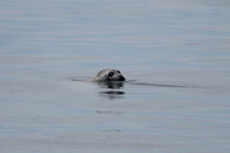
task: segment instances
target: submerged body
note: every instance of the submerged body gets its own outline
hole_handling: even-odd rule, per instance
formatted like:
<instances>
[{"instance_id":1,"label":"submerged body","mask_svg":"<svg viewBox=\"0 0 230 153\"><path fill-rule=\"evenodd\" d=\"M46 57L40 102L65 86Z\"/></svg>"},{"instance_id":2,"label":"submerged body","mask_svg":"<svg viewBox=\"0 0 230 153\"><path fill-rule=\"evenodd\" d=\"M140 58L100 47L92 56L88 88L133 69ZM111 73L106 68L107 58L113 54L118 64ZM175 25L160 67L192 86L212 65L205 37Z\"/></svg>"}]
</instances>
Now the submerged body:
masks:
<instances>
[{"instance_id":1,"label":"submerged body","mask_svg":"<svg viewBox=\"0 0 230 153\"><path fill-rule=\"evenodd\" d=\"M100 73L99 71L97 75L92 78L92 81L107 82L120 81L124 81L126 80L124 76L121 74L119 70L114 69L110 68L111 69L106 69L100 71Z\"/></svg>"}]
</instances>

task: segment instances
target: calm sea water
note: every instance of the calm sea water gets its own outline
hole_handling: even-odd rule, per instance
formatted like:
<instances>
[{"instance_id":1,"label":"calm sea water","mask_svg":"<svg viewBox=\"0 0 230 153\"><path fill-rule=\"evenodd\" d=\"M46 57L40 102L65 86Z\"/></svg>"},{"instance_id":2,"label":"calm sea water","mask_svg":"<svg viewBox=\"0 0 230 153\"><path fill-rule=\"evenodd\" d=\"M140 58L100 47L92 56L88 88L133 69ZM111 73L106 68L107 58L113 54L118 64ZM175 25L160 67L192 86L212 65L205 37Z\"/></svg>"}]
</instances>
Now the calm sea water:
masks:
<instances>
[{"instance_id":1,"label":"calm sea water","mask_svg":"<svg viewBox=\"0 0 230 153\"><path fill-rule=\"evenodd\" d=\"M0 153L35 153L39 152L72 153L80 152L85 153L113 153L117 152L132 153L148 152L165 153L230 153L230 1L226 0L217 1L213 0L182 0L168 1L146 0L142 1L132 0L42 0L36 1L32 0L1 0L0 11ZM86 81L102 69L111 67L119 69L128 81L118 88L112 89L108 86ZM72 81L78 79L83 81Z\"/></svg>"}]
</instances>

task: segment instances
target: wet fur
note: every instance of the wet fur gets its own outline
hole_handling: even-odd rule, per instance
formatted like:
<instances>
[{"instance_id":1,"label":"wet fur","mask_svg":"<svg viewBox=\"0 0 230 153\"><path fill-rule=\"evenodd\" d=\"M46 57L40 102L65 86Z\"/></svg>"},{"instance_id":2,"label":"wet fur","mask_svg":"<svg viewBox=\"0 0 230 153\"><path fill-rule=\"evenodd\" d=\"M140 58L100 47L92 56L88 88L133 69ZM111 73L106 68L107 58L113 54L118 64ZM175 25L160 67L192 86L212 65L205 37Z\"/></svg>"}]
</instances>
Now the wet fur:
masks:
<instances>
[{"instance_id":1,"label":"wet fur","mask_svg":"<svg viewBox=\"0 0 230 153\"><path fill-rule=\"evenodd\" d=\"M97 75L92 78L93 81L103 82L107 82L120 81L125 81L125 77L121 74L119 70L114 69L110 68L111 69L106 69L100 71L100 73L99 71Z\"/></svg>"}]
</instances>

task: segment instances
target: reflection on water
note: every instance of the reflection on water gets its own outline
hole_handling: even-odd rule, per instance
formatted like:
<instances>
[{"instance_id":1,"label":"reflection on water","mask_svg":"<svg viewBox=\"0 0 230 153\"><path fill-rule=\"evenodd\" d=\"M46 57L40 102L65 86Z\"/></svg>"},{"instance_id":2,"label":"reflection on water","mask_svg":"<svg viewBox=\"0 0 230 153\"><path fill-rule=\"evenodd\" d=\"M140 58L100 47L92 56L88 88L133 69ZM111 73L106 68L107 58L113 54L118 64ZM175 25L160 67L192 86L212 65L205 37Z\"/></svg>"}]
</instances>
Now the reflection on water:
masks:
<instances>
[{"instance_id":1,"label":"reflection on water","mask_svg":"<svg viewBox=\"0 0 230 153\"><path fill-rule=\"evenodd\" d=\"M120 81L114 81L112 82L97 82L97 84L101 87L99 88L107 89L109 90L109 91L103 91L99 92L99 95L105 97L109 98L110 99L123 98L123 97L125 93L126 92L121 91L117 91L117 89L120 89L124 87L124 82ZM110 90L109 89L113 89L111 90Z\"/></svg>"},{"instance_id":2,"label":"reflection on water","mask_svg":"<svg viewBox=\"0 0 230 153\"><path fill-rule=\"evenodd\" d=\"M110 99L123 98L123 97L125 93L126 92L120 91L101 91L103 92L99 92L99 95Z\"/></svg>"},{"instance_id":3,"label":"reflection on water","mask_svg":"<svg viewBox=\"0 0 230 153\"><path fill-rule=\"evenodd\" d=\"M111 114L120 115L125 114L123 112L119 111L108 111L96 110L96 113L99 114Z\"/></svg>"},{"instance_id":4,"label":"reflection on water","mask_svg":"<svg viewBox=\"0 0 230 153\"><path fill-rule=\"evenodd\" d=\"M97 82L100 87L103 88L114 89L118 89L123 88L124 84L124 82L119 81L116 81L112 82Z\"/></svg>"}]
</instances>

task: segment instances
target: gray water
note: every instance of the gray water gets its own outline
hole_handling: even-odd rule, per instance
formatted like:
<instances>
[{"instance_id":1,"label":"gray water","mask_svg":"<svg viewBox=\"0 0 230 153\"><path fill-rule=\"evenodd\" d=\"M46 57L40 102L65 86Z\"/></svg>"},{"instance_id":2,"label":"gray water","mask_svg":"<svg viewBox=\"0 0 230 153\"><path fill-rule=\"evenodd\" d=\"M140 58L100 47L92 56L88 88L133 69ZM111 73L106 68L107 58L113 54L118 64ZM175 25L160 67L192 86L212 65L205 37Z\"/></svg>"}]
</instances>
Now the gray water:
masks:
<instances>
[{"instance_id":1,"label":"gray water","mask_svg":"<svg viewBox=\"0 0 230 153\"><path fill-rule=\"evenodd\" d=\"M140 1L134 0L43 0L1 0L0 9L0 153L87 153L91 152L96 153L138 153L142 152L171 153L230 153L230 0L195 0L191 1L187 0L146 0ZM128 81L118 88L112 89L107 86L87 81L103 68L118 68Z\"/></svg>"}]
</instances>

